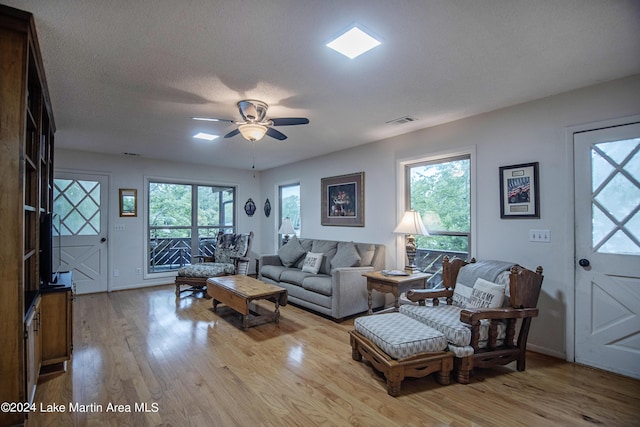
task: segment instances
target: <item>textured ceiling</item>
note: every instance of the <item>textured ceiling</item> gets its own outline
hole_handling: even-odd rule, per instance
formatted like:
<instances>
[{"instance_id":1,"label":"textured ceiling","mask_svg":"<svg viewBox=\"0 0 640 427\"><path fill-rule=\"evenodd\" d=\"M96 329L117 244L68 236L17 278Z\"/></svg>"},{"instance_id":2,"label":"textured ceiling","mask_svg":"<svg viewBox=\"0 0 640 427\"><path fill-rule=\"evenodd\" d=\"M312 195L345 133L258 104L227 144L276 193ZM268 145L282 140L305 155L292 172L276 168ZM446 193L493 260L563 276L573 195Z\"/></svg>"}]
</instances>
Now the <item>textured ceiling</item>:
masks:
<instances>
[{"instance_id":1,"label":"textured ceiling","mask_svg":"<svg viewBox=\"0 0 640 427\"><path fill-rule=\"evenodd\" d=\"M252 146L239 136L207 142L191 138L198 130L222 135L233 129L232 123L193 122L192 115L239 119L236 102L245 98L260 99L270 104L269 117L309 117L310 125L276 128L290 137L283 143L268 137L254 146L257 170L266 169L481 113L640 72L640 1L608 0L414 0L335 0L192 0L188 1L166 0L0 0L4 3L34 13L58 131L56 138L57 147L115 154L131 152L152 158L245 169L252 168ZM356 22L382 40L382 45L352 61L325 46L326 42ZM419 120L402 125L385 123L408 114Z\"/></svg>"}]
</instances>

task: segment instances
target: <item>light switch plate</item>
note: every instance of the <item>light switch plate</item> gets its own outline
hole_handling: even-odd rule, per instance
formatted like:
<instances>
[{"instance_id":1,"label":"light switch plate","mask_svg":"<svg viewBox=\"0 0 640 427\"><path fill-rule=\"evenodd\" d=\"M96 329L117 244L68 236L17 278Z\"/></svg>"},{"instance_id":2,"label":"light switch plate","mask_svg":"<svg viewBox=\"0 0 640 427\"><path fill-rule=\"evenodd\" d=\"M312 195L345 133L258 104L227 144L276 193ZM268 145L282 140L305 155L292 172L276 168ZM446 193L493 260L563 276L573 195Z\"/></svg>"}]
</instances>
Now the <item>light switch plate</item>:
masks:
<instances>
[{"instance_id":1,"label":"light switch plate","mask_svg":"<svg viewBox=\"0 0 640 427\"><path fill-rule=\"evenodd\" d=\"M542 229L531 229L529 232L529 241L534 242L550 243L551 240L550 235L550 230Z\"/></svg>"}]
</instances>

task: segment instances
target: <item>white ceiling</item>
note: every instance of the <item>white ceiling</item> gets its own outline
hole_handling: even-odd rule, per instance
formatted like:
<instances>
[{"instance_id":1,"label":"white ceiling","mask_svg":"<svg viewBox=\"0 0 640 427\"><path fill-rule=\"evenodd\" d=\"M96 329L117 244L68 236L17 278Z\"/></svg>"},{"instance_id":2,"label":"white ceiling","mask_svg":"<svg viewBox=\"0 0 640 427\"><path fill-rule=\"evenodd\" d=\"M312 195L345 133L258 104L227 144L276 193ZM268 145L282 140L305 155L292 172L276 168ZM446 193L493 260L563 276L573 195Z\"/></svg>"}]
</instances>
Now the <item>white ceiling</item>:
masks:
<instances>
[{"instance_id":1,"label":"white ceiling","mask_svg":"<svg viewBox=\"0 0 640 427\"><path fill-rule=\"evenodd\" d=\"M47 0L0 0L4 3L34 13L57 127L57 147L115 154L130 152L152 158L245 169L252 168L252 144L239 136L207 142L191 138L198 130L223 135L234 128L230 123L193 122L192 115L239 119L236 102L247 97L263 100L270 105L268 117L309 117L309 125L276 128L290 137L284 143L267 137L255 146L256 169L266 169L539 98L640 72L640 1L608 0L247 0ZM326 42L356 22L382 40L382 45L351 61L325 46ZM385 123L408 114L419 120L403 125Z\"/></svg>"}]
</instances>

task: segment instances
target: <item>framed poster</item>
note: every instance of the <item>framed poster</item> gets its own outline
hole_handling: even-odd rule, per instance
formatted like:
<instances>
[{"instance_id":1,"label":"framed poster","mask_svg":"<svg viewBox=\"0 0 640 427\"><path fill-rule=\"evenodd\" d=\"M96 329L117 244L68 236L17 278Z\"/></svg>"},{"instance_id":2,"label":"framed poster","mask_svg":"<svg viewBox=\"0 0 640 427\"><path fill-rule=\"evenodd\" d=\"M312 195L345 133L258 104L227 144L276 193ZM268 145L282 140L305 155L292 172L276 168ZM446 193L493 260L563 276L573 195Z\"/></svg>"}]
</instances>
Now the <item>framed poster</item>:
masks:
<instances>
[{"instance_id":1,"label":"framed poster","mask_svg":"<svg viewBox=\"0 0 640 427\"><path fill-rule=\"evenodd\" d=\"M539 195L539 174L538 170L539 166L538 162L532 163L499 167L500 187L500 211L502 219L519 218L540 218Z\"/></svg>"},{"instance_id":2,"label":"framed poster","mask_svg":"<svg viewBox=\"0 0 640 427\"><path fill-rule=\"evenodd\" d=\"M332 226L355 226L364 227L364 172L325 178L321 179L321 198L321 224Z\"/></svg>"}]
</instances>

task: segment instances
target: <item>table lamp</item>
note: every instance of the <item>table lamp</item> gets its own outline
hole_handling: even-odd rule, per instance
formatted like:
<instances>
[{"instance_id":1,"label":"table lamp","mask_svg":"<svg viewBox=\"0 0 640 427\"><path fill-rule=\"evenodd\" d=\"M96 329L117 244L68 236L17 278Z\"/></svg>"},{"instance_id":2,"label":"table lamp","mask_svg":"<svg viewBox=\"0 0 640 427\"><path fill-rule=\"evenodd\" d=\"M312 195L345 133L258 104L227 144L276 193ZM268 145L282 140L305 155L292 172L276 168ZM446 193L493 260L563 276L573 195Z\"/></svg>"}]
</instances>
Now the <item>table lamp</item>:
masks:
<instances>
[{"instance_id":1,"label":"table lamp","mask_svg":"<svg viewBox=\"0 0 640 427\"><path fill-rule=\"evenodd\" d=\"M430 236L422 221L419 213L412 209L405 212L398 226L394 229L394 233L406 235L406 253L408 260L408 264L404 269L412 273L416 271L417 267L415 264L416 248L415 235Z\"/></svg>"},{"instance_id":2,"label":"table lamp","mask_svg":"<svg viewBox=\"0 0 640 427\"><path fill-rule=\"evenodd\" d=\"M278 231L278 234L283 234L283 245L288 243L290 236L295 234L295 231L292 224L291 220L287 216L283 221Z\"/></svg>"}]
</instances>

